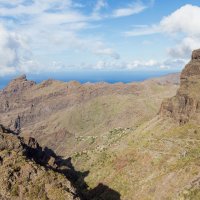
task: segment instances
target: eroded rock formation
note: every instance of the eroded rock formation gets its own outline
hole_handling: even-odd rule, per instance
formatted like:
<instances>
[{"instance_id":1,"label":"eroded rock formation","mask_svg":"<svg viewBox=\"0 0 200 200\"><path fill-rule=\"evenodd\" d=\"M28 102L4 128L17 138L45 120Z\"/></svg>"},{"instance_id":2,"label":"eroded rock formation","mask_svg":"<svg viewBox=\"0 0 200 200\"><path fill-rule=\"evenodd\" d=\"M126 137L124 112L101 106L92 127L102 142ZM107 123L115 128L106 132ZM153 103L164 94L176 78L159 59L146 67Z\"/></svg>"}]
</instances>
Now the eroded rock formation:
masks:
<instances>
[{"instance_id":1,"label":"eroded rock formation","mask_svg":"<svg viewBox=\"0 0 200 200\"><path fill-rule=\"evenodd\" d=\"M177 93L174 97L167 99L163 102L161 106L160 113L163 116L168 116L173 118L178 122L181 124L185 124L187 122L191 120L195 120L195 121L200 119L200 94L199 90L200 86L200 49L193 51L191 60L186 66L182 72L181 74L180 81L180 87L177 92Z\"/></svg>"}]
</instances>

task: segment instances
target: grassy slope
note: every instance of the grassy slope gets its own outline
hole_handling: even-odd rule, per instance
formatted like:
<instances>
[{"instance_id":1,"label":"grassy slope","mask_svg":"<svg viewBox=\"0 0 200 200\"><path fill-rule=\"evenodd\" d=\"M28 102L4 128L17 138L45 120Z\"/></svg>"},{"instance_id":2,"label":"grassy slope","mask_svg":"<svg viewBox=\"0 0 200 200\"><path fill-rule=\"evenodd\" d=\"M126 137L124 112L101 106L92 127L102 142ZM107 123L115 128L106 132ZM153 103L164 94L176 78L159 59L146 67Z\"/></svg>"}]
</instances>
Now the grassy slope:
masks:
<instances>
[{"instance_id":1,"label":"grassy slope","mask_svg":"<svg viewBox=\"0 0 200 200\"><path fill-rule=\"evenodd\" d=\"M135 128L144 122L152 118L158 111L163 98L169 97L174 95L177 88L177 85L162 85L158 84L153 81L147 83L143 83L141 94L130 94L122 95L116 94L99 96L88 101L74 106L66 110L60 111L40 122L35 125L36 129L32 132L38 133L36 137L43 145L47 145L52 148L58 153L67 156L79 151L92 148L102 144L101 136L105 134L109 131L117 127L128 128ZM42 133L40 133L41 127L43 127Z\"/></svg>"},{"instance_id":2,"label":"grassy slope","mask_svg":"<svg viewBox=\"0 0 200 200\"><path fill-rule=\"evenodd\" d=\"M184 197L190 199L198 199L199 192L198 181L200 174L199 156L200 150L200 127L195 124L188 124L177 128L177 125L167 119L164 120L157 117L149 122L145 123L135 130L113 130L113 132L109 132L105 137L103 148L97 148L74 155L73 159L75 166L81 170L90 170L90 173L86 180L89 185L93 187L100 182L107 184L115 190L120 192L122 199L180 199Z\"/></svg>"}]
</instances>

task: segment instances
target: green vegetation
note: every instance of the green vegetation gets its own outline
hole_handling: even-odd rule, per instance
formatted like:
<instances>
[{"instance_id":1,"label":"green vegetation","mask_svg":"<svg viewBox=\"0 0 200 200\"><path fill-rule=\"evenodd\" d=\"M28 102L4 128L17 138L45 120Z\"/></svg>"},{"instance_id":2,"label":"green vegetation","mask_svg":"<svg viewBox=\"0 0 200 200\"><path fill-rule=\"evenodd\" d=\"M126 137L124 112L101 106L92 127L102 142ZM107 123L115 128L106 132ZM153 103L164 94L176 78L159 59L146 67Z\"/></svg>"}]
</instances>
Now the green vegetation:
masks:
<instances>
[{"instance_id":1,"label":"green vegetation","mask_svg":"<svg viewBox=\"0 0 200 200\"><path fill-rule=\"evenodd\" d=\"M89 176L85 179L91 188L101 182L107 184L122 195L124 199L132 199L133 196L139 199L156 199L156 196L170 199L174 199L178 193L182 194L182 192L188 183L192 182L199 174L200 136L200 127L197 125L189 123L179 127L169 119L160 119L157 117L148 122L147 122L135 129L137 130L120 128L114 129L103 135L104 140L100 147L87 151L88 159L86 160L81 156L72 159L77 169L85 170L90 169ZM196 199L192 197L195 197L199 195L199 187L194 190L192 190L182 199ZM141 188L143 188L143 192L141 192Z\"/></svg>"}]
</instances>

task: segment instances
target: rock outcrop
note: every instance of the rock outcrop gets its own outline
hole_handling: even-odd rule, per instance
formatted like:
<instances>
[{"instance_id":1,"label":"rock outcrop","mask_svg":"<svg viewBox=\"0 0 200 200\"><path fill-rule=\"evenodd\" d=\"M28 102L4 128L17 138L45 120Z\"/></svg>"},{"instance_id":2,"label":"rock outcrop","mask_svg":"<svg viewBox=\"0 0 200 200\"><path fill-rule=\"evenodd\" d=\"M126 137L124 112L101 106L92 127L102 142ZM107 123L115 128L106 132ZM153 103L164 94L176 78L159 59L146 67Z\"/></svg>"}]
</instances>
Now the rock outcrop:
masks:
<instances>
[{"instance_id":1,"label":"rock outcrop","mask_svg":"<svg viewBox=\"0 0 200 200\"><path fill-rule=\"evenodd\" d=\"M33 82L35 81L31 81L27 80L26 75L23 75L19 77L10 82L10 83L3 91L3 95L8 96L6 97L12 96L16 96L16 95L21 93L26 90L28 90L37 83Z\"/></svg>"},{"instance_id":2,"label":"rock outcrop","mask_svg":"<svg viewBox=\"0 0 200 200\"><path fill-rule=\"evenodd\" d=\"M37 142L32 138L22 138L16 135L12 132L1 125L0 126L0 199L4 200L16 200L20 199L29 200L46 199L53 200L57 199L70 200L74 199L79 200L79 198L75 189L70 182L65 176L60 173L56 172L56 156L50 153L46 150L41 148Z\"/></svg>"},{"instance_id":3,"label":"rock outcrop","mask_svg":"<svg viewBox=\"0 0 200 200\"><path fill-rule=\"evenodd\" d=\"M176 120L179 124L184 124L191 120L199 121L200 117L200 95L199 91L200 87L200 49L193 51L191 61L188 63L184 69L181 74L180 81L180 87L177 92L177 94L173 97L164 101L161 106L160 113L163 116L167 116L172 118Z\"/></svg>"}]
</instances>

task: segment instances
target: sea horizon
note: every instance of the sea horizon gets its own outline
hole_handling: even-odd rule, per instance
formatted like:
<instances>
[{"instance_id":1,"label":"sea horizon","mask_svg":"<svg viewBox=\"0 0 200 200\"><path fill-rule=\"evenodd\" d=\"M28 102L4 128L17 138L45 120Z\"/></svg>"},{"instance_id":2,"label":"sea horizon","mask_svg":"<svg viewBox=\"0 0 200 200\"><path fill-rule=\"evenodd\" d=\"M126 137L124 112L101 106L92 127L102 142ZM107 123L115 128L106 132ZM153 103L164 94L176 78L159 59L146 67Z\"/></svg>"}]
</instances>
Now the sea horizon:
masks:
<instances>
[{"instance_id":1,"label":"sea horizon","mask_svg":"<svg viewBox=\"0 0 200 200\"><path fill-rule=\"evenodd\" d=\"M36 83L40 83L46 80L52 79L55 80L66 82L75 81L79 82L83 84L83 83L92 82L90 83L106 82L112 84L120 82L127 83L136 82L140 82L148 79L155 78L163 76L170 74L178 73L181 71L177 70L173 70L153 71L144 71L140 71L88 71L80 72L82 71L75 72L77 71L71 71L63 74L59 73L47 73L42 75L40 74L26 74L27 79L35 81ZM0 90L7 86L8 83L14 79L22 75L23 74L19 74L15 75L9 75L11 76L0 77Z\"/></svg>"}]
</instances>

